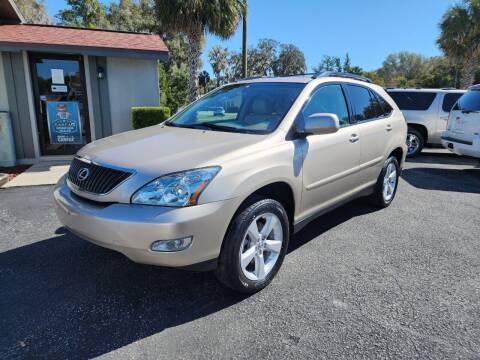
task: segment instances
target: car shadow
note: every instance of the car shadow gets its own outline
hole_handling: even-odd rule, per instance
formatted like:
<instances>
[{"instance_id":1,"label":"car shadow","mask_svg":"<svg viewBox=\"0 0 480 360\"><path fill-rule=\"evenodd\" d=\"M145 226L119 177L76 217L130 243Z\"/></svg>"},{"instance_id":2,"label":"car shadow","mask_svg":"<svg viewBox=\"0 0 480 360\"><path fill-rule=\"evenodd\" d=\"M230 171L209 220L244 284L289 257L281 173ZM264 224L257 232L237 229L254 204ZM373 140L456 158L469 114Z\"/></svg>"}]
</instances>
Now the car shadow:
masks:
<instances>
[{"instance_id":1,"label":"car shadow","mask_svg":"<svg viewBox=\"0 0 480 360\"><path fill-rule=\"evenodd\" d=\"M0 253L0 326L4 330L0 340L0 358L89 358L107 353L162 331L209 315L243 301L247 296L236 293L221 286L211 272L200 273L136 264L119 253L90 244L60 227L54 237ZM335 226L356 216L376 210L360 201L354 201L314 220L292 238L288 252L292 252Z\"/></svg>"},{"instance_id":2,"label":"car shadow","mask_svg":"<svg viewBox=\"0 0 480 360\"><path fill-rule=\"evenodd\" d=\"M96 246L78 238L69 231L63 234L0 254L0 326L3 330L0 339L0 358L74 358L85 359L101 355L169 328L204 317L242 301L246 297L220 286L212 273L197 273L137 264L132 262L119 253Z\"/></svg>"},{"instance_id":3,"label":"car shadow","mask_svg":"<svg viewBox=\"0 0 480 360\"><path fill-rule=\"evenodd\" d=\"M420 167L418 168L410 168L402 170L402 178L415 187L427 190L436 190L469 193L480 193L480 168L457 169L445 168L430 168Z\"/></svg>"},{"instance_id":4,"label":"car shadow","mask_svg":"<svg viewBox=\"0 0 480 360\"><path fill-rule=\"evenodd\" d=\"M439 152L437 153L433 153L423 152L415 157L406 159L407 163L420 164L426 164L449 165L472 165L470 166L480 165L480 160L472 157L465 156L461 156L451 153L443 153Z\"/></svg>"},{"instance_id":5,"label":"car shadow","mask_svg":"<svg viewBox=\"0 0 480 360\"><path fill-rule=\"evenodd\" d=\"M364 198L360 198L344 205L319 217L315 219L293 236L289 244L289 247L287 253L291 253L307 243L333 228L355 217L378 211L380 209L370 205Z\"/></svg>"}]
</instances>

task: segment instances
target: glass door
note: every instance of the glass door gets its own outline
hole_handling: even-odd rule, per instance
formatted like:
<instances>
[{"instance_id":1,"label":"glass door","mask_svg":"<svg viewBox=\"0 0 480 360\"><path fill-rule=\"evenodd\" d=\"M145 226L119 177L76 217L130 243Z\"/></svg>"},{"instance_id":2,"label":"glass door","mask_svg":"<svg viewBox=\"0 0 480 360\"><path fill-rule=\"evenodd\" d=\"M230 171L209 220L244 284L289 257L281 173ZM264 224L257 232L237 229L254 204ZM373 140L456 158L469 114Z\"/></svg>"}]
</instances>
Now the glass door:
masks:
<instances>
[{"instance_id":1,"label":"glass door","mask_svg":"<svg viewBox=\"0 0 480 360\"><path fill-rule=\"evenodd\" d=\"M37 124L41 155L71 155L76 153L82 146L91 141L84 71L82 55L66 55L29 53L33 89L37 118Z\"/></svg>"}]
</instances>

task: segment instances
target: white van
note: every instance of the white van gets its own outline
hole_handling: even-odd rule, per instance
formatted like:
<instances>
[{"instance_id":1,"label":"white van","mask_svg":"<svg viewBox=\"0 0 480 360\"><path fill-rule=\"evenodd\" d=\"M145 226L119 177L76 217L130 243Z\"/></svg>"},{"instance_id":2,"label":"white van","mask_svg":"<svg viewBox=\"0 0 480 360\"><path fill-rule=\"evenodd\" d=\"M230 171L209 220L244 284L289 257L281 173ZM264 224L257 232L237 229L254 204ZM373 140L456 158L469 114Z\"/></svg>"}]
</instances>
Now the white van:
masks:
<instances>
[{"instance_id":1,"label":"white van","mask_svg":"<svg viewBox=\"0 0 480 360\"><path fill-rule=\"evenodd\" d=\"M448 118L450 111L455 103L465 92L465 90L447 89L425 89L403 88L393 89L386 89L402 112L408 124L408 132L406 141L408 149L407 157L412 157L418 155L422 150L425 145L441 145L441 133L445 131Z\"/></svg>"},{"instance_id":2,"label":"white van","mask_svg":"<svg viewBox=\"0 0 480 360\"><path fill-rule=\"evenodd\" d=\"M442 134L441 138L443 146L453 152L459 155L466 155L480 158L480 84L471 87L468 92L463 95L457 102L453 108L450 114L446 131Z\"/></svg>"}]
</instances>

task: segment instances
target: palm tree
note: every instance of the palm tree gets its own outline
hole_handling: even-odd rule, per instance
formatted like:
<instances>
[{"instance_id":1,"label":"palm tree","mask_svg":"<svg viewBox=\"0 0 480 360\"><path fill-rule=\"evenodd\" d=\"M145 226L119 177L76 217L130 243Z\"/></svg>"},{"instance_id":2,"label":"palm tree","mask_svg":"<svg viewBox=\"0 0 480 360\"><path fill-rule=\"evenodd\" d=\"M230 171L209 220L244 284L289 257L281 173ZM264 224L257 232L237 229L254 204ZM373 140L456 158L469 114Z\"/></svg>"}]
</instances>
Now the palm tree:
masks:
<instances>
[{"instance_id":1,"label":"palm tree","mask_svg":"<svg viewBox=\"0 0 480 360\"><path fill-rule=\"evenodd\" d=\"M242 74L245 79L248 75L248 63L247 56L248 58L247 39L247 30L248 22L247 18L248 14L248 0L245 0L245 5L243 10L242 19L243 26L242 29Z\"/></svg>"},{"instance_id":2,"label":"palm tree","mask_svg":"<svg viewBox=\"0 0 480 360\"><path fill-rule=\"evenodd\" d=\"M475 73L479 66L480 56L480 0L463 0L462 2L453 6L445 13L440 24L441 34L437 42L446 55L454 61L457 69L461 66L463 75L461 81L461 87L466 88L474 83Z\"/></svg>"},{"instance_id":3,"label":"palm tree","mask_svg":"<svg viewBox=\"0 0 480 360\"><path fill-rule=\"evenodd\" d=\"M200 85L203 89L203 91L204 95L207 91L207 87L210 81L210 76L208 72L204 70L199 75L199 80L198 78L199 83L199 87Z\"/></svg>"},{"instance_id":4,"label":"palm tree","mask_svg":"<svg viewBox=\"0 0 480 360\"><path fill-rule=\"evenodd\" d=\"M224 75L223 79L227 80L228 76L229 61L229 52L227 48L223 48L219 45L212 47L208 55L209 61L215 76L217 87L221 85L222 81L222 74Z\"/></svg>"},{"instance_id":5,"label":"palm tree","mask_svg":"<svg viewBox=\"0 0 480 360\"><path fill-rule=\"evenodd\" d=\"M188 57L189 79L189 100L193 101L197 98L198 92L197 85L202 43L207 32L215 35L221 38L226 39L233 35L244 12L246 5L245 0L156 0L156 11L157 17L162 27L171 31L183 33L187 36L189 47Z\"/></svg>"}]
</instances>

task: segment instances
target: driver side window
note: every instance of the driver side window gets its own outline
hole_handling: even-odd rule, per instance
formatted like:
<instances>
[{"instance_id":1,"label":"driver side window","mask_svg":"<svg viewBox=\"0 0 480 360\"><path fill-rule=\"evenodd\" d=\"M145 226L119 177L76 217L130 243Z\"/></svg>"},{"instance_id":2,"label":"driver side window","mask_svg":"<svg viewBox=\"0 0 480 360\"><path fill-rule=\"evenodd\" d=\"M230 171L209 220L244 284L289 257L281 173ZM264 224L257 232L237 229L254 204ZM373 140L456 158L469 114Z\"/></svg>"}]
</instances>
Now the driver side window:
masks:
<instances>
[{"instance_id":1,"label":"driver side window","mask_svg":"<svg viewBox=\"0 0 480 360\"><path fill-rule=\"evenodd\" d=\"M303 118L304 119L313 114L318 113L332 113L337 115L341 126L349 125L349 115L343 91L339 84L332 84L323 86L316 90L312 95L309 101L302 112Z\"/></svg>"}]
</instances>

